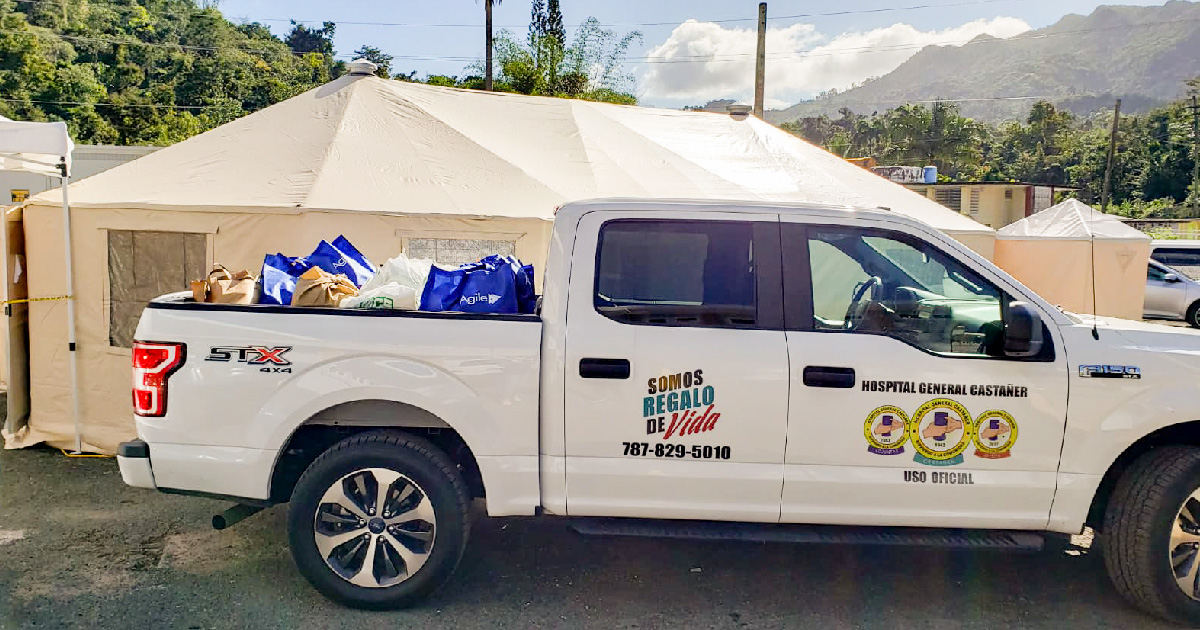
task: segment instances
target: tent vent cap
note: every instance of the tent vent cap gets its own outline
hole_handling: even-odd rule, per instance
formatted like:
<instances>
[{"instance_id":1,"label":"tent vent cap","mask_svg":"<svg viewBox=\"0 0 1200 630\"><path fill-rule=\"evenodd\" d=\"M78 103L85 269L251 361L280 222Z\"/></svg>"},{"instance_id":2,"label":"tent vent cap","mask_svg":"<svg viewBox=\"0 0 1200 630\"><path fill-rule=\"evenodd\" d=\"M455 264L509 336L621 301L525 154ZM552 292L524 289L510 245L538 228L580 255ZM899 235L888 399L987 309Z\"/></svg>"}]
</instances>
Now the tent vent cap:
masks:
<instances>
[{"instance_id":1,"label":"tent vent cap","mask_svg":"<svg viewBox=\"0 0 1200 630\"><path fill-rule=\"evenodd\" d=\"M348 74L359 76L374 75L379 66L376 64L364 58L359 58L347 63Z\"/></svg>"},{"instance_id":2,"label":"tent vent cap","mask_svg":"<svg viewBox=\"0 0 1200 630\"><path fill-rule=\"evenodd\" d=\"M727 111L733 120L744 120L748 118L753 109L751 105L740 102L727 105Z\"/></svg>"}]
</instances>

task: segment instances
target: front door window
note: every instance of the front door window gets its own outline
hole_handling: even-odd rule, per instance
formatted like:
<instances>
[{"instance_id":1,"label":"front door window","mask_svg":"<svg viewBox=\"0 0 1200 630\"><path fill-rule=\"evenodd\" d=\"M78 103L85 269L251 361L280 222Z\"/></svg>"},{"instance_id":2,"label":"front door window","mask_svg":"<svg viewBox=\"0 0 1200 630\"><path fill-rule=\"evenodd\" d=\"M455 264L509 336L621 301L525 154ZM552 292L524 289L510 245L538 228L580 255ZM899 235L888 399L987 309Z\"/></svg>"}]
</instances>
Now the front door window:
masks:
<instances>
[{"instance_id":1,"label":"front door window","mask_svg":"<svg viewBox=\"0 0 1200 630\"><path fill-rule=\"evenodd\" d=\"M898 235L842 228L815 227L809 231L808 246L812 277L814 328L818 330L881 334L895 337L930 352L955 355L1002 356L1001 290L955 260L919 241Z\"/></svg>"}]
</instances>

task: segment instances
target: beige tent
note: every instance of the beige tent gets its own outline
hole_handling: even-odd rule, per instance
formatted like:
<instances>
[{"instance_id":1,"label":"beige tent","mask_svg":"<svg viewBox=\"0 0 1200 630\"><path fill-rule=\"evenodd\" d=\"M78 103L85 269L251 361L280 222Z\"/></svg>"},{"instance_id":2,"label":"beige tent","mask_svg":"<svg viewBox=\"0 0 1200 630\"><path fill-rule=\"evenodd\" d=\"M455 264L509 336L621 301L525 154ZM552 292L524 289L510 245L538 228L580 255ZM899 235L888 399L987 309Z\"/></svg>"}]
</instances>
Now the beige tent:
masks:
<instances>
[{"instance_id":1,"label":"beige tent","mask_svg":"<svg viewBox=\"0 0 1200 630\"><path fill-rule=\"evenodd\" d=\"M994 262L1047 300L1067 310L1082 313L1093 313L1129 319L1141 319L1151 237L1126 225L1113 216L1102 213L1075 199L1071 199L998 230ZM1093 267L1095 275L1095 300L1093 304Z\"/></svg>"},{"instance_id":2,"label":"beige tent","mask_svg":"<svg viewBox=\"0 0 1200 630\"><path fill-rule=\"evenodd\" d=\"M258 272L264 253L308 254L319 240L344 234L375 262L402 251L450 262L480 251L510 251L542 270L554 210L566 201L609 196L771 200L888 207L948 231L985 255L991 255L994 231L756 119L736 120L724 114L684 112L432 87L354 74L70 186L78 312L81 403L85 449L109 453L132 434L128 343L143 303L154 295L182 289L214 262ZM6 447L18 447L44 441L57 446L73 443L66 367L66 307L56 301L30 304L32 416L29 425L6 435ZM30 295L62 295L65 277L59 193L49 191L31 199L24 213Z\"/></svg>"}]
</instances>

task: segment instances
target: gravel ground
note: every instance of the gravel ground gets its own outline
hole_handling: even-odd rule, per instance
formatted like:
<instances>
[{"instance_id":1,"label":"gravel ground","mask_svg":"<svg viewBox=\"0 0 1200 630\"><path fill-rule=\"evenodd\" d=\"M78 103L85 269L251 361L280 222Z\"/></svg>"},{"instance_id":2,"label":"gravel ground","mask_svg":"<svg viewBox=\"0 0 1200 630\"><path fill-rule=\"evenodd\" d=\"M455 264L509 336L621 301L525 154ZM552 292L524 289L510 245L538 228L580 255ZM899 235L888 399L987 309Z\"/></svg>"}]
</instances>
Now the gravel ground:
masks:
<instances>
[{"instance_id":1,"label":"gravel ground","mask_svg":"<svg viewBox=\"0 0 1200 630\"><path fill-rule=\"evenodd\" d=\"M1052 551L1029 554L856 547L588 538L573 533L563 521L550 518L478 519L468 551L456 577L424 606L404 612L376 613L346 610L323 600L294 570L284 536L285 505L265 511L226 531L209 529L209 517L227 505L213 500L168 495L124 487L113 459L71 459L50 448L0 453L0 628L86 627L217 628L331 628L406 625L430 629L569 627L576 628L1020 628L1033 629L1156 628L1160 625L1124 604L1106 579L1098 553Z\"/></svg>"}]
</instances>

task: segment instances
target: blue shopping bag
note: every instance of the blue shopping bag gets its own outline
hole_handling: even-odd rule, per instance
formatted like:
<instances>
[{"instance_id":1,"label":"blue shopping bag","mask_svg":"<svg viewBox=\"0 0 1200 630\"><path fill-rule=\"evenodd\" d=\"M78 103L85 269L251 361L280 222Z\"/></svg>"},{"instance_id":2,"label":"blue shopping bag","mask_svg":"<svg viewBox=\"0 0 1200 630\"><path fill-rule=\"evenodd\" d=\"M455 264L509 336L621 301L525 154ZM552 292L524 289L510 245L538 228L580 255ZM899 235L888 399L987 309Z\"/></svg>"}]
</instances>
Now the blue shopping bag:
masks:
<instances>
[{"instance_id":1,"label":"blue shopping bag","mask_svg":"<svg viewBox=\"0 0 1200 630\"><path fill-rule=\"evenodd\" d=\"M316 266L332 274L339 274L346 275L356 286L361 288L376 272L376 267L343 236L339 236L332 243L322 240L314 251L307 259L312 266Z\"/></svg>"},{"instance_id":2,"label":"blue shopping bag","mask_svg":"<svg viewBox=\"0 0 1200 630\"><path fill-rule=\"evenodd\" d=\"M533 314L536 309L536 295L534 287L534 269L532 264L524 265L516 258L509 256L509 262L514 266L518 306L518 312L525 314Z\"/></svg>"},{"instance_id":3,"label":"blue shopping bag","mask_svg":"<svg viewBox=\"0 0 1200 630\"><path fill-rule=\"evenodd\" d=\"M453 311L473 313L495 313L514 314L520 312L517 287L517 273L509 260L499 256L489 256L479 261L465 264L456 269L447 269L436 266L432 267L422 295L420 310L429 311Z\"/></svg>"},{"instance_id":4,"label":"blue shopping bag","mask_svg":"<svg viewBox=\"0 0 1200 630\"><path fill-rule=\"evenodd\" d=\"M313 266L303 258L297 257L289 257L282 254L269 254L265 256L261 274L262 289L259 304L290 305L295 288L297 278Z\"/></svg>"}]
</instances>

